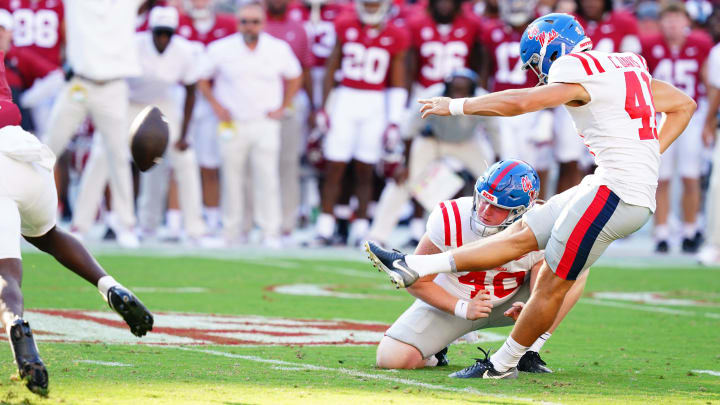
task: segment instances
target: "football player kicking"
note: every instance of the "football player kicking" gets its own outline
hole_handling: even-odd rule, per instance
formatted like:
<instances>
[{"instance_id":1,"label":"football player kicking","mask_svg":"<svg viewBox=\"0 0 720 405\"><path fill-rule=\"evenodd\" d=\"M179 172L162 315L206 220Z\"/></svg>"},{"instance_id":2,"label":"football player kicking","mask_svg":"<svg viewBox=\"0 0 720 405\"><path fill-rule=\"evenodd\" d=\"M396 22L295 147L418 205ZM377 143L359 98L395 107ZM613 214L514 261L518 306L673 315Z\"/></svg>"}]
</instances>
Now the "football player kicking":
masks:
<instances>
[{"instance_id":1,"label":"football player kicking","mask_svg":"<svg viewBox=\"0 0 720 405\"><path fill-rule=\"evenodd\" d=\"M581 184L557 195L498 234L443 253L432 255L407 255L385 250L372 243L365 244L371 260L400 286L408 286L427 274L488 270L540 248L545 250L545 257L530 299L518 319L510 336L496 353L457 373L456 377L516 378L518 361L541 334L547 331L554 321L566 294L577 278L597 260L611 242L634 233L646 223L654 211L660 156L684 130L696 108L695 102L681 91L666 83L651 77L644 58L633 53L610 53L591 51L592 41L586 37L580 24L570 15L554 13L536 19L524 32L520 52L524 67L536 71L543 86L503 91L469 99L436 98L421 100L423 116L472 114L510 116L565 105L598 166L594 175L585 176ZM655 112L663 113L662 124L656 127Z\"/></svg>"},{"instance_id":2,"label":"football player kicking","mask_svg":"<svg viewBox=\"0 0 720 405\"><path fill-rule=\"evenodd\" d=\"M516 320L530 294L535 278L543 260L543 252L535 251L496 268L485 271L431 275L421 278L407 289L418 300L400 316L385 334L377 349L377 366L382 368L405 369L447 365L447 346L460 337L475 330L510 325ZM517 160L504 160L493 165L476 182L473 196L442 202L434 209L427 222L427 231L414 252L420 255L444 252L495 234L520 219L525 212L533 207L539 191L539 179L535 170L527 163ZM584 288L586 276L582 277L568 293L558 316L550 329L537 339L518 364L518 371L541 373L552 373L538 353L557 326L579 298Z\"/></svg>"},{"instance_id":3,"label":"football player kicking","mask_svg":"<svg viewBox=\"0 0 720 405\"><path fill-rule=\"evenodd\" d=\"M55 163L55 155L33 135L20 128L20 111L11 100L10 91L6 81L4 67L0 67L0 172L8 174L0 178L0 320L8 336L20 377L26 380L26 385L33 393L46 394L48 386L48 373L40 357L28 322L23 319L23 299L21 291L22 271L20 248L20 236L41 250L51 255L63 265L97 287L112 309L119 313L136 336L142 336L152 329L153 319L151 314L138 298L108 275L76 238L56 227L57 197L52 168Z\"/></svg>"}]
</instances>

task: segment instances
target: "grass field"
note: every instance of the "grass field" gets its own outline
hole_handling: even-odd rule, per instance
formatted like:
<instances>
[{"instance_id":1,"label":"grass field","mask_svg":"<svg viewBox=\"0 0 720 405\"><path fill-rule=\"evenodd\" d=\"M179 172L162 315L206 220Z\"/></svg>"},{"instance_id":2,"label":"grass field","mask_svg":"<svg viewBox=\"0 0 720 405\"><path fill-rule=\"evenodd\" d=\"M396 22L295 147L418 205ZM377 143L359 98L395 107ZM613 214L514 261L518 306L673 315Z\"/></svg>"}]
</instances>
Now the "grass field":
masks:
<instances>
[{"instance_id":1,"label":"grass field","mask_svg":"<svg viewBox=\"0 0 720 405\"><path fill-rule=\"evenodd\" d=\"M25 254L25 305L50 374L50 396L44 399L30 394L20 383L9 378L15 370L7 343L0 351L0 403L65 404L158 404L203 403L228 404L366 403L423 404L552 402L557 403L720 404L720 270L700 268L593 268L585 296L545 346L543 357L556 372L550 375L522 375L518 380L472 381L449 379L446 374L469 365L479 353L473 345L461 344L450 347L450 367L394 372L374 368L375 347L368 342L376 342L386 327L413 301L406 292L392 289L389 282L366 262L294 259L217 260L197 258L102 256L98 259L118 280L135 291L156 314L157 332L136 340L109 310L95 289L42 254ZM510 328L489 329L480 347L498 348ZM643 296L622 293L652 292Z\"/></svg>"}]
</instances>

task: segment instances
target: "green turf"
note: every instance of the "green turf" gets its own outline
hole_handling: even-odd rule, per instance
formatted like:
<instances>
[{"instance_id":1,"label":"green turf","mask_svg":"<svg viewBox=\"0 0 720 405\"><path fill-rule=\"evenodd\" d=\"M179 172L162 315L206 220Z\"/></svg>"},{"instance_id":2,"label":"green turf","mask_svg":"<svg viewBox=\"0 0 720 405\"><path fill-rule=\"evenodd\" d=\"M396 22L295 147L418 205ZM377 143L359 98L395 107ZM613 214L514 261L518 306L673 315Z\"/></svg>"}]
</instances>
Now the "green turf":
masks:
<instances>
[{"instance_id":1,"label":"green turf","mask_svg":"<svg viewBox=\"0 0 720 405\"><path fill-rule=\"evenodd\" d=\"M668 297L707 301L707 306L664 307L684 311L682 315L643 311L638 309L595 305L590 297L581 301L546 345L543 356L556 373L549 375L523 375L516 381L449 380L446 374L470 364L479 353L472 345L451 346L449 368L391 372L374 369L374 346L293 346L289 347L189 346L184 348L136 345L40 343L40 349L51 376L50 398L42 399L31 394L18 382L9 380L14 371L9 348L0 351L0 403L72 404L76 403L139 404L214 403L218 404L377 403L439 404L462 403L517 403L527 399L566 403L675 403L720 404L720 377L694 373L689 370L720 370L720 320L705 314L720 314L720 272L699 268L656 269L648 268L594 268L586 291L643 291L666 292ZM214 260L210 259L104 256L98 260L124 285L146 287L206 287L208 293L139 293L146 304L155 311L274 316L320 319L337 318L390 323L413 301L406 292L394 290L381 274L372 271L369 265L361 262L297 260ZM96 290L43 255L26 254L24 288L26 308L55 308L107 310ZM388 297L368 299L349 299L284 295L265 290L272 284L331 284L341 291ZM86 360L127 363L131 367L110 367L77 361ZM498 328L492 332L507 334L510 328ZM483 343L495 349L501 342ZM293 364L267 363L275 359Z\"/></svg>"}]
</instances>

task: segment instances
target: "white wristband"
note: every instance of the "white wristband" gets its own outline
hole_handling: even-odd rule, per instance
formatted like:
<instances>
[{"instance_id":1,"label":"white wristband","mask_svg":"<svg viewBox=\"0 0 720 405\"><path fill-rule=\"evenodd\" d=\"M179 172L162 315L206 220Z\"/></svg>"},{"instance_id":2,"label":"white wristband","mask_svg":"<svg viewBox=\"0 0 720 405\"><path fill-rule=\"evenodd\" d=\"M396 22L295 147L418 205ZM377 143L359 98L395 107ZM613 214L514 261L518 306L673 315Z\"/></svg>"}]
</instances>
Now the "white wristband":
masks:
<instances>
[{"instance_id":1,"label":"white wristband","mask_svg":"<svg viewBox=\"0 0 720 405\"><path fill-rule=\"evenodd\" d=\"M457 99L451 99L450 103L449 104L449 110L451 115L454 116L463 116L465 115L464 110L464 104L467 98L461 98Z\"/></svg>"},{"instance_id":2,"label":"white wristband","mask_svg":"<svg viewBox=\"0 0 720 405\"><path fill-rule=\"evenodd\" d=\"M465 300L461 299L458 299L454 310L455 316L465 319L467 319L467 314L469 306L469 302Z\"/></svg>"}]
</instances>

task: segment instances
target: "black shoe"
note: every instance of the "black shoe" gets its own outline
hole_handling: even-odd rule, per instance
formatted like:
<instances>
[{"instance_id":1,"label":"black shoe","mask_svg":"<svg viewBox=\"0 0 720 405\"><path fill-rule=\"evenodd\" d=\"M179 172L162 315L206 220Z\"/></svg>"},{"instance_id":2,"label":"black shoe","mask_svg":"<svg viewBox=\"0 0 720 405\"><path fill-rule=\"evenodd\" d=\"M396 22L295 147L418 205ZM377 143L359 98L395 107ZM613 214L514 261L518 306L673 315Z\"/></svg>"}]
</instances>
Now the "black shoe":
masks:
<instances>
[{"instance_id":1,"label":"black shoe","mask_svg":"<svg viewBox=\"0 0 720 405\"><path fill-rule=\"evenodd\" d=\"M518 371L524 372L535 373L552 373L553 371L547 367L545 362L541 358L538 352L531 351L527 351L522 357L519 362L517 366Z\"/></svg>"},{"instance_id":2,"label":"black shoe","mask_svg":"<svg viewBox=\"0 0 720 405\"><path fill-rule=\"evenodd\" d=\"M44 364L39 355L37 347L34 341L33 335L28 323L21 319L17 319L10 328L10 335L11 345L20 378L26 382L26 385L29 390L39 395L46 396L48 392L48 373Z\"/></svg>"},{"instance_id":3,"label":"black shoe","mask_svg":"<svg viewBox=\"0 0 720 405\"><path fill-rule=\"evenodd\" d=\"M144 336L147 332L152 330L154 320L152 315L142 302L128 290L120 286L114 286L109 289L107 295L107 299L109 306L120 315L128 325L132 333L139 337Z\"/></svg>"},{"instance_id":4,"label":"black shoe","mask_svg":"<svg viewBox=\"0 0 720 405\"><path fill-rule=\"evenodd\" d=\"M496 379L513 379L518 377L518 369L514 367L504 372L500 372L496 371L493 364L489 359L489 351L485 351L478 347L479 350L485 355L484 359L475 358L476 363L466 368L450 374L449 377L454 378L473 378Z\"/></svg>"},{"instance_id":5,"label":"black shoe","mask_svg":"<svg viewBox=\"0 0 720 405\"><path fill-rule=\"evenodd\" d=\"M667 253L669 250L669 246L667 241L665 240L660 240L656 245L655 251L658 253Z\"/></svg>"},{"instance_id":6,"label":"black shoe","mask_svg":"<svg viewBox=\"0 0 720 405\"><path fill-rule=\"evenodd\" d=\"M434 355L438 362L437 361L436 367L438 367L447 366L449 363L447 355L448 351L448 347L446 347Z\"/></svg>"},{"instance_id":7,"label":"black shoe","mask_svg":"<svg viewBox=\"0 0 720 405\"><path fill-rule=\"evenodd\" d=\"M698 243L697 234L695 237L691 238L683 238L682 245L682 251L685 253L695 253L698 251L700 244Z\"/></svg>"},{"instance_id":8,"label":"black shoe","mask_svg":"<svg viewBox=\"0 0 720 405\"><path fill-rule=\"evenodd\" d=\"M389 276L391 280L398 288L402 287L406 288L413 284L419 277L417 272L409 268L404 259L406 255L398 251L391 251L384 249L374 242L368 240L365 244L365 248L369 258L378 271L383 271Z\"/></svg>"},{"instance_id":9,"label":"black shoe","mask_svg":"<svg viewBox=\"0 0 720 405\"><path fill-rule=\"evenodd\" d=\"M117 239L117 235L116 234L112 228L108 227L102 239L105 241L114 241Z\"/></svg>"}]
</instances>

